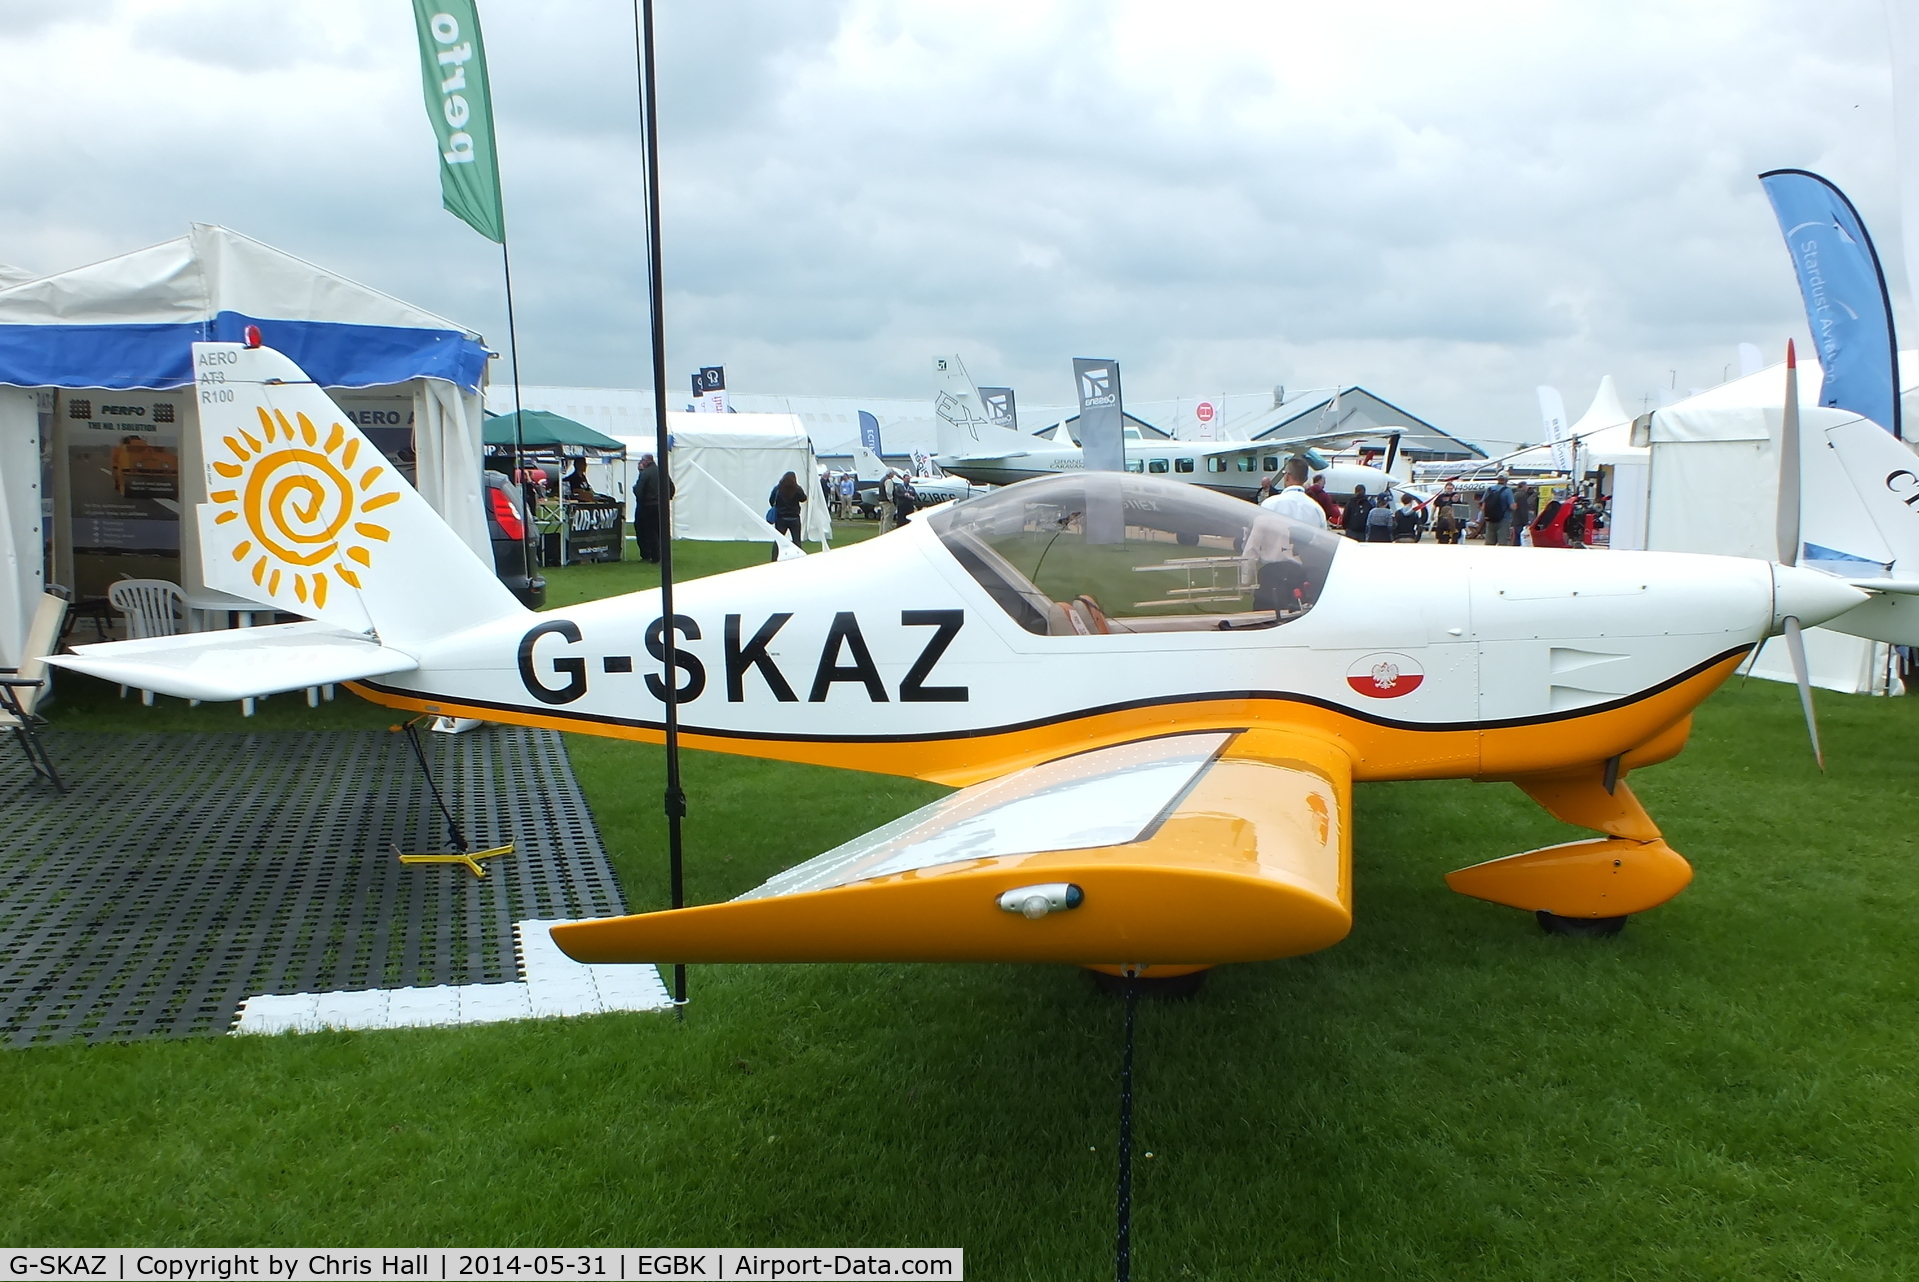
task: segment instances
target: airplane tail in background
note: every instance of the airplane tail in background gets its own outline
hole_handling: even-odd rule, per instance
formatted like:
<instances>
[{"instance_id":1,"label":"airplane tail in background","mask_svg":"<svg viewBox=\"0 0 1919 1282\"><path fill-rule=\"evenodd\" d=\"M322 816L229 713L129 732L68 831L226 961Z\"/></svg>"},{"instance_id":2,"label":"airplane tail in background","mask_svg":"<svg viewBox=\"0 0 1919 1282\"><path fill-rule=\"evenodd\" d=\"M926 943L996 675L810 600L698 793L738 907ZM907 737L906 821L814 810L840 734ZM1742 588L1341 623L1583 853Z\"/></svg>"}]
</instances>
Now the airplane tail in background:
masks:
<instances>
[{"instance_id":1,"label":"airplane tail in background","mask_svg":"<svg viewBox=\"0 0 1919 1282\"><path fill-rule=\"evenodd\" d=\"M508 589L296 364L274 349L229 343L197 343L193 345L202 449L207 469L208 501L196 509L205 583L216 590L357 633L372 632L385 645L408 647L524 610Z\"/></svg>"},{"instance_id":2,"label":"airplane tail in background","mask_svg":"<svg viewBox=\"0 0 1919 1282\"><path fill-rule=\"evenodd\" d=\"M1873 421L1860 417L1823 429L1802 432L1802 502L1800 564L1833 574L1875 593L1866 603L1822 625L1828 629L1895 644L1919 645L1919 456Z\"/></svg>"},{"instance_id":3,"label":"airplane tail in background","mask_svg":"<svg viewBox=\"0 0 1919 1282\"><path fill-rule=\"evenodd\" d=\"M887 468L881 458L862 443L854 447L853 454L855 474L857 479L862 482L870 481L877 482L884 478Z\"/></svg>"},{"instance_id":4,"label":"airplane tail in background","mask_svg":"<svg viewBox=\"0 0 1919 1282\"><path fill-rule=\"evenodd\" d=\"M1838 570L1836 561L1855 563L1868 572L1903 579L1919 579L1919 459L1909 447L1869 419L1856 418L1833 427L1804 432L1802 476L1804 493L1802 561L1828 569ZM1834 484L1825 473L1836 463L1851 491ZM1853 529L1862 515L1878 539L1874 540Z\"/></svg>"},{"instance_id":5,"label":"airplane tail in background","mask_svg":"<svg viewBox=\"0 0 1919 1282\"><path fill-rule=\"evenodd\" d=\"M971 379L959 356L935 357L937 442L940 455L957 458L1003 457L1028 451L1033 443L1021 433L994 424L978 389Z\"/></svg>"}]
</instances>

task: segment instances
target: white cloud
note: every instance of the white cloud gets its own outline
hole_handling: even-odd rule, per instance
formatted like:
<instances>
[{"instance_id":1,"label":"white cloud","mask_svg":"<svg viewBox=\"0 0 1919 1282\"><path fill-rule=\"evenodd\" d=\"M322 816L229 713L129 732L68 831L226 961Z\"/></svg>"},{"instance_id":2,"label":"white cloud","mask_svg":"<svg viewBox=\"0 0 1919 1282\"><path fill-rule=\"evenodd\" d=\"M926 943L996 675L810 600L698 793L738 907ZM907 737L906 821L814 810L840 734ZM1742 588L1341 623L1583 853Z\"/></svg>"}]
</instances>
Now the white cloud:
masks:
<instances>
[{"instance_id":1,"label":"white cloud","mask_svg":"<svg viewBox=\"0 0 1919 1282\"><path fill-rule=\"evenodd\" d=\"M1027 403L1066 400L1071 355L1117 355L1135 397L1357 381L1449 428L1495 440L1537 435L1534 383L1557 383L1576 415L1602 373L1616 373L1627 399L1716 381L1740 340L1778 350L1804 319L1756 172L1788 164L1824 171L1852 195L1901 278L1884 21L1878 3L1348 3L1344 5L844 2L838 9L761 0L660 6L671 388L695 365L723 360L740 389L923 395L931 352L960 350L978 377L1015 384ZM440 210L408 12L394 0L262 5L230 0L77 5L0 4L0 173L0 260L51 270L180 234L188 220L221 221L468 323L504 342L497 252ZM519 298L523 371L530 381L635 384L647 379L631 16L620 5L572 3L485 7Z\"/></svg>"}]
</instances>

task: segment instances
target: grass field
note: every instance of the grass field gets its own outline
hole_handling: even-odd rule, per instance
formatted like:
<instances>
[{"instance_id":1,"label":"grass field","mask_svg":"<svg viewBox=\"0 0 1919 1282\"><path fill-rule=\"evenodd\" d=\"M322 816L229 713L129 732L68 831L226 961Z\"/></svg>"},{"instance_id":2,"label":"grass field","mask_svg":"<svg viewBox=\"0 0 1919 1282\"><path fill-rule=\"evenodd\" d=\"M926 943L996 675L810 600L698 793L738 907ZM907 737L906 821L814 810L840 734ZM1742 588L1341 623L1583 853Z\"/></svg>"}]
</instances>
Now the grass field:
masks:
<instances>
[{"instance_id":1,"label":"grass field","mask_svg":"<svg viewBox=\"0 0 1919 1282\"><path fill-rule=\"evenodd\" d=\"M1714 697L1678 760L1634 776L1634 787L1699 873L1688 892L1606 941L1544 937L1527 916L1449 894L1445 869L1572 835L1509 786L1438 783L1362 786L1356 811L1357 924L1346 942L1308 959L1220 969L1196 999L1141 1007L1138 1076L1135 1260L1137 1278L1898 1278L1919 1268L1919 862L1908 824L1919 774L1919 702L1820 696L1831 775L1813 769L1791 689L1757 681ZM88 1243L963 1245L974 1278L1110 1277L1120 1007L1069 967L848 965L694 968L688 1020L632 1015L472 1029L58 1048L0 1054L0 1241ZM695 754L687 756L689 894L720 899L937 793L909 782ZM664 899L658 750L572 737L575 765L636 907ZM187 716L105 703L94 724ZM260 718L351 718L351 703L314 715L282 698ZM69 690L63 718L83 719L85 700Z\"/></svg>"}]
</instances>

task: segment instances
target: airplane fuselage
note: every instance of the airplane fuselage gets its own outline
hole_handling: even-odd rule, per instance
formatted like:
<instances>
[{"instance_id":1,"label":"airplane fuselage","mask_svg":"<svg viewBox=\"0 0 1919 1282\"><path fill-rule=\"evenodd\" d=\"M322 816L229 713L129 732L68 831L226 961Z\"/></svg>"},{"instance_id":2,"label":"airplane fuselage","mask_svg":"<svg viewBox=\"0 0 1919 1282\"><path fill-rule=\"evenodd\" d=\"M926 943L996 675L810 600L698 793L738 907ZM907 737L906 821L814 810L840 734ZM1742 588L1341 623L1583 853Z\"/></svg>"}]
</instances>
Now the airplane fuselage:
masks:
<instances>
[{"instance_id":1,"label":"airplane fuselage","mask_svg":"<svg viewBox=\"0 0 1919 1282\"><path fill-rule=\"evenodd\" d=\"M1316 607L1278 628L1040 636L1020 625L920 522L888 536L824 555L683 583L676 590L680 719L688 746L966 783L1077 751L1175 730L1288 726L1339 741L1354 757L1356 779L1509 776L1626 754L1672 730L1776 624L1773 570L1761 561L1683 555L1342 543ZM663 728L659 594L645 592L486 625L427 647L417 670L360 684L367 697L394 706L657 741Z\"/></svg>"}]
</instances>

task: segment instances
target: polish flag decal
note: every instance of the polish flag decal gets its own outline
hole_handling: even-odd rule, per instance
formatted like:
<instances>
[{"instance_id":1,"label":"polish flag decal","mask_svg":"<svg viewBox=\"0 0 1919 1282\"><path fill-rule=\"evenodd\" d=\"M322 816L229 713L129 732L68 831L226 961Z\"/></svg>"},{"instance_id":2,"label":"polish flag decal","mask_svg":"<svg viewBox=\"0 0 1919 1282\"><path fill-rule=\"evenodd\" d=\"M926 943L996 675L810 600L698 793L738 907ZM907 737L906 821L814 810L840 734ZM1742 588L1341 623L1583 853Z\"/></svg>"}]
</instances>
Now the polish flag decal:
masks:
<instances>
[{"instance_id":1,"label":"polish flag decal","mask_svg":"<svg viewBox=\"0 0 1919 1282\"><path fill-rule=\"evenodd\" d=\"M1354 691L1372 698L1397 698L1413 692L1422 684L1424 675L1421 665L1412 657L1398 653L1375 653L1359 660L1350 667L1347 676L1348 683Z\"/></svg>"}]
</instances>

